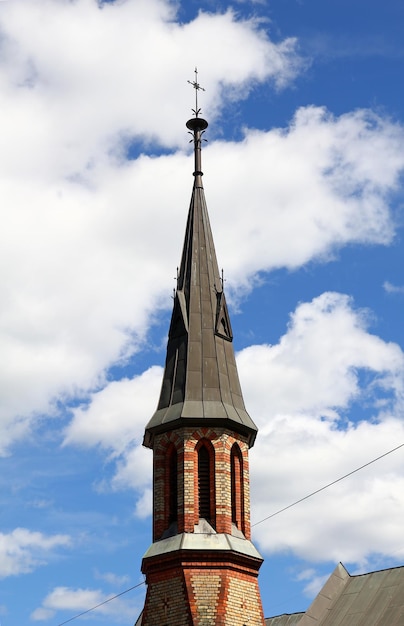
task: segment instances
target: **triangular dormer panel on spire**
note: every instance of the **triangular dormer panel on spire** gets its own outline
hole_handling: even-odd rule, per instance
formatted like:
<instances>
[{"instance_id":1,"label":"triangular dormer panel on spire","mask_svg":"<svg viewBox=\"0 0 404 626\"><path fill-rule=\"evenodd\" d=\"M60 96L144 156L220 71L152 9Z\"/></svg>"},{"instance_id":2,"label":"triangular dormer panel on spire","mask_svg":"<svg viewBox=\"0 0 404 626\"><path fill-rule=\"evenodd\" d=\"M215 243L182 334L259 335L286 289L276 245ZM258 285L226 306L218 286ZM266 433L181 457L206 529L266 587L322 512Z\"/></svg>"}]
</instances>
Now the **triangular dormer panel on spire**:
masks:
<instances>
[{"instance_id":1,"label":"triangular dormer panel on spire","mask_svg":"<svg viewBox=\"0 0 404 626\"><path fill-rule=\"evenodd\" d=\"M217 293L217 306L216 327L215 331L217 335L229 341L232 341L233 337L229 314L228 311L224 293L223 291Z\"/></svg>"}]
</instances>

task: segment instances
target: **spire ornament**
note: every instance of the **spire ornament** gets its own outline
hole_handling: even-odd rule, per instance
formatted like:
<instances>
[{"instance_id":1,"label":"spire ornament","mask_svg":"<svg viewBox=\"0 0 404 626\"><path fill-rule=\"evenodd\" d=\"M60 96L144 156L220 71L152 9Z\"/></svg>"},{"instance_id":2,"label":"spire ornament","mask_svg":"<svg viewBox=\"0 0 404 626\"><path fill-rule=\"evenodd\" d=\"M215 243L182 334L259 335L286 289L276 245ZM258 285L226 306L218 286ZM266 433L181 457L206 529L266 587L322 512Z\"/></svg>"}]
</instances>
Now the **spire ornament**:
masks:
<instances>
[{"instance_id":1,"label":"spire ornament","mask_svg":"<svg viewBox=\"0 0 404 626\"><path fill-rule=\"evenodd\" d=\"M192 85L195 90L195 109L192 110L195 116L186 122L186 125L190 132L193 138L192 140L194 144L195 169L193 174L195 178L195 182L198 187L202 187L201 177L203 174L201 166L201 148L202 136L208 126L208 122L199 116L201 110L198 106L198 90L206 91L198 82L198 72L196 67L195 69L195 81L186 81Z\"/></svg>"},{"instance_id":2,"label":"spire ornament","mask_svg":"<svg viewBox=\"0 0 404 626\"><path fill-rule=\"evenodd\" d=\"M195 115L195 117L198 117L201 110L198 106L198 91L200 90L205 91L205 90L198 82L198 71L196 67L195 68L195 80L193 81L188 81L190 80L186 81L193 86L195 90L195 96L196 102L195 109L192 109Z\"/></svg>"}]
</instances>

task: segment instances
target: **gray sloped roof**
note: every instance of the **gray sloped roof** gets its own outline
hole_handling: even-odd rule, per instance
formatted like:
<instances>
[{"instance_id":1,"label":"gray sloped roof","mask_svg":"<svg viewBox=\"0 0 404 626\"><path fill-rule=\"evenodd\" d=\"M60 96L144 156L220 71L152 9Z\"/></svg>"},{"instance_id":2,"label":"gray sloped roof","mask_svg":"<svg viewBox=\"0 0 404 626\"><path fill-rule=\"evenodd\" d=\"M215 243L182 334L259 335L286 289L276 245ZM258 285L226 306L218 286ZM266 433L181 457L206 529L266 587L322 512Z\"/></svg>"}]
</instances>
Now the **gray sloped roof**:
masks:
<instances>
[{"instance_id":1,"label":"gray sloped roof","mask_svg":"<svg viewBox=\"0 0 404 626\"><path fill-rule=\"evenodd\" d=\"M285 614L278 616L270 618L266 618L265 622L265 626L297 626L299 623L304 613L296 613L292 614Z\"/></svg>"},{"instance_id":2,"label":"gray sloped roof","mask_svg":"<svg viewBox=\"0 0 404 626\"><path fill-rule=\"evenodd\" d=\"M404 626L404 567L398 567L355 576L350 576L321 621L321 626Z\"/></svg>"},{"instance_id":3,"label":"gray sloped roof","mask_svg":"<svg viewBox=\"0 0 404 626\"><path fill-rule=\"evenodd\" d=\"M321 590L305 613L278 616L266 620L266 626L404 626L404 567L397 567L359 575L351 576L340 562Z\"/></svg>"}]
</instances>

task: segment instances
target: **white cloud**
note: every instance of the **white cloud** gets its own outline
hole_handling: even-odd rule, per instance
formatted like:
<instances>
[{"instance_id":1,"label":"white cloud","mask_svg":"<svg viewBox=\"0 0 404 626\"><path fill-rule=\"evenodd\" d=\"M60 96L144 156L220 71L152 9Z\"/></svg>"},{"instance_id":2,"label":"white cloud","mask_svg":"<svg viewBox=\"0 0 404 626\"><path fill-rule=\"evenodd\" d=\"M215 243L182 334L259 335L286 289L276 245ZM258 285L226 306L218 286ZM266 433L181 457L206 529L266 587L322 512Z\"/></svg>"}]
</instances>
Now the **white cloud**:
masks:
<instances>
[{"instance_id":1,"label":"white cloud","mask_svg":"<svg viewBox=\"0 0 404 626\"><path fill-rule=\"evenodd\" d=\"M393 294L403 294L404 292L404 286L401 286L395 285L388 281L385 281L383 285L384 290L388 293Z\"/></svg>"},{"instance_id":2,"label":"white cloud","mask_svg":"<svg viewBox=\"0 0 404 626\"><path fill-rule=\"evenodd\" d=\"M197 48L199 61L204 68L204 82L206 89L203 108L214 110L218 104L220 87L225 81L234 94L247 93L250 81L274 79L277 84L284 84L295 76L299 63L294 40L288 39L276 44L272 43L259 23L253 20L240 20L230 10L223 14L201 13L189 24L176 23L175 4L161 0L132 0L106 5L101 10L95 0L80 0L74 3L51 0L24 0L7 7L0 16L4 33L3 96L6 107L3 139L12 149L8 155L8 171L16 168L19 174L25 169L52 178L81 172L91 165L97 154L117 147L130 137L155 138L167 145L182 143L185 112L184 103L191 101L191 90L186 80L193 68L189 66L189 50ZM34 164L31 151L22 153L18 148L22 145L39 148ZM53 158L52 147L57 149L57 159ZM22 140L16 142L15 131Z\"/></svg>"},{"instance_id":3,"label":"white cloud","mask_svg":"<svg viewBox=\"0 0 404 626\"><path fill-rule=\"evenodd\" d=\"M172 241L165 243L162 234L155 236L156 223L164 234L173 232L173 220L188 203L176 190L184 155L161 160L142 157L129 164L122 158L131 137L171 145L186 144L184 102L192 102L191 88L187 85L189 49L206 37L206 28L210 30L209 45L199 45L206 72L206 108L220 108L223 78L241 98L251 81L273 78L277 85L292 77L299 63L292 39L273 45L258 22L238 19L233 13L200 15L190 24L177 23L174 4L160 0L128 1L101 6L94 0L61 3L54 0L25 0L8 4L1 13L2 57L0 64L0 99L3 113L0 123L2 142L0 149L2 211L1 262L8 270L2 273L2 308L0 334L3 356L0 380L3 391L0 413L1 442L0 454L5 454L11 444L29 430L33 415L52 412L54 399L82 393L103 383L103 369L137 347L162 300L164 271ZM174 181L154 190L156 177L175 171ZM152 45L155 55L144 54ZM165 196L172 192L169 204Z\"/></svg>"},{"instance_id":4,"label":"white cloud","mask_svg":"<svg viewBox=\"0 0 404 626\"><path fill-rule=\"evenodd\" d=\"M109 383L104 389L92 395L88 405L73 410L73 419L66 430L64 445L99 446L115 461L115 472L111 482L106 487L119 490L129 488L135 489L140 494L135 506L135 513L137 517L143 518L149 515L151 510L151 494L152 458L151 451L142 446L145 425L155 410L161 384L163 369L155 366L138 376ZM100 487L105 487L103 482Z\"/></svg>"},{"instance_id":5,"label":"white cloud","mask_svg":"<svg viewBox=\"0 0 404 626\"><path fill-rule=\"evenodd\" d=\"M133 619L135 607L133 602L120 598L114 599L114 602L107 602L112 596L104 594L98 589L74 589L67 587L60 586L53 589L53 591L47 595L43 601L42 606L37 608L31 615L31 619L35 621L44 621L50 619L55 616L56 612L61 610L73 612L87 611L95 606L98 615L109 616L127 623L127 619Z\"/></svg>"},{"instance_id":6,"label":"white cloud","mask_svg":"<svg viewBox=\"0 0 404 626\"><path fill-rule=\"evenodd\" d=\"M142 490L146 487L144 494L137 506L137 511L140 517L145 517L143 512L146 504L151 505L151 500L147 487L151 484L152 470L152 454L150 450L145 448L138 444L129 449L125 455L118 461L115 475L112 482L112 486L117 489L129 487ZM151 509L147 507L146 515L149 514Z\"/></svg>"},{"instance_id":7,"label":"white cloud","mask_svg":"<svg viewBox=\"0 0 404 626\"><path fill-rule=\"evenodd\" d=\"M95 578L106 582L111 585L116 586L120 586L128 584L130 580L130 577L126 575L118 575L112 572L99 572L97 569L95 572Z\"/></svg>"},{"instance_id":8,"label":"white cloud","mask_svg":"<svg viewBox=\"0 0 404 626\"><path fill-rule=\"evenodd\" d=\"M316 596L322 588L325 583L329 577L329 574L322 576L317 576L315 569L310 568L302 571L296 578L297 581L307 581L304 588L304 592L307 596L311 598Z\"/></svg>"},{"instance_id":9,"label":"white cloud","mask_svg":"<svg viewBox=\"0 0 404 626\"><path fill-rule=\"evenodd\" d=\"M253 521L257 522L392 449L404 441L403 399L404 355L398 345L385 342L367 331L365 314L352 308L352 302L344 295L326 293L310 302L301 304L293 315L287 332L276 346L254 346L240 352L238 363L247 406L260 428L256 445L251 454ZM404 511L404 475L402 469L402 452L397 451L304 502L254 528L254 535L264 553L290 551L308 561L341 561L365 565L379 554L399 559L403 554L401 522ZM366 416L361 413L359 407L366 407Z\"/></svg>"},{"instance_id":10,"label":"white cloud","mask_svg":"<svg viewBox=\"0 0 404 626\"><path fill-rule=\"evenodd\" d=\"M254 528L254 535L264 553L291 552L310 562L329 561L360 564L364 566L379 554L397 559L403 556L401 524L404 506L403 490L402 453L397 452L331 487L319 494ZM386 452L404 440L403 422L393 418L379 424L363 423L346 431L333 430L328 423L290 416L273 422L273 433L261 434L252 457L252 494L254 521L260 520L333 481Z\"/></svg>"},{"instance_id":11,"label":"white cloud","mask_svg":"<svg viewBox=\"0 0 404 626\"><path fill-rule=\"evenodd\" d=\"M156 366L149 369L142 374L131 379L123 379L111 382L102 390L93 394L88 405L73 410L73 419L66 430L65 444L77 444L85 446L91 446L98 445L115 455L119 455L132 445L142 441L147 415L151 417L156 407L163 371L161 367Z\"/></svg>"},{"instance_id":12,"label":"white cloud","mask_svg":"<svg viewBox=\"0 0 404 626\"><path fill-rule=\"evenodd\" d=\"M0 578L31 572L39 566L44 564L51 558L53 553L58 548L70 546L71 541L69 536L61 534L53 535L45 535L40 532L34 532L24 528L16 528L10 533L0 533Z\"/></svg>"},{"instance_id":13,"label":"white cloud","mask_svg":"<svg viewBox=\"0 0 404 626\"><path fill-rule=\"evenodd\" d=\"M352 310L352 300L346 295L327 292L310 302L300 304L292 315L287 332L276 346L259 345L247 348L238 355L238 364L243 377L245 399L258 424L263 430L272 429L271 420L275 417L297 413L316 420L327 419L333 421L340 418L337 410L346 409L356 400L361 399L371 403L380 402L381 396L385 395L384 411L393 410L397 401L403 399L403 389L404 355L398 344L388 343L367 331L366 312ZM365 388L361 388L359 374L364 369L371 379ZM388 400L391 391L393 395L392 403Z\"/></svg>"},{"instance_id":14,"label":"white cloud","mask_svg":"<svg viewBox=\"0 0 404 626\"><path fill-rule=\"evenodd\" d=\"M208 196L211 217L221 256L225 258L228 277L236 276L231 282L250 284L249 278L256 272L280 267L297 268L314 258L328 258L341 247L349 243L389 243L394 231L394 224L389 213L389 202L393 193L399 190L400 175L404 166L404 154L401 145L404 135L403 128L364 110L335 117L321 107L306 107L298 110L288 129L276 129L269 132L246 130L244 141L237 143L216 143L205 150L204 161L212 172L220 172L220 176L209 177Z\"/></svg>"},{"instance_id":15,"label":"white cloud","mask_svg":"<svg viewBox=\"0 0 404 626\"><path fill-rule=\"evenodd\" d=\"M143 492L142 496L137 500L136 505L135 512L136 516L142 519L149 516L152 510L153 500L153 492L151 488L146 488Z\"/></svg>"},{"instance_id":16,"label":"white cloud","mask_svg":"<svg viewBox=\"0 0 404 626\"><path fill-rule=\"evenodd\" d=\"M31 616L30 616L33 621L45 621L50 619L54 617L55 613L53 610L44 608L43 607L39 607L32 612Z\"/></svg>"}]
</instances>

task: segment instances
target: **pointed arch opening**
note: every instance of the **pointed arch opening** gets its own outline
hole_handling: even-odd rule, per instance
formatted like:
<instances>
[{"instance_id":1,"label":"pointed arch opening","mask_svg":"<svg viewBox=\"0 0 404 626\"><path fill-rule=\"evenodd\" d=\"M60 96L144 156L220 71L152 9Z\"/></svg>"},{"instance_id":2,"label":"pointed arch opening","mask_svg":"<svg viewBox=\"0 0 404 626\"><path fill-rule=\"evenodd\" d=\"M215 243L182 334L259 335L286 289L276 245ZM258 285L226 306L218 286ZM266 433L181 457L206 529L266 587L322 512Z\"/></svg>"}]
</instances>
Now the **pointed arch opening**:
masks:
<instances>
[{"instance_id":1,"label":"pointed arch opening","mask_svg":"<svg viewBox=\"0 0 404 626\"><path fill-rule=\"evenodd\" d=\"M231 453L231 500L232 522L241 532L245 532L244 498L243 462L242 453L237 443L232 446Z\"/></svg>"},{"instance_id":2,"label":"pointed arch opening","mask_svg":"<svg viewBox=\"0 0 404 626\"><path fill-rule=\"evenodd\" d=\"M166 487L166 524L168 528L173 522L178 522L178 456L176 447L172 443L167 450L166 463L166 479L165 483Z\"/></svg>"},{"instance_id":3,"label":"pointed arch opening","mask_svg":"<svg viewBox=\"0 0 404 626\"><path fill-rule=\"evenodd\" d=\"M214 449L211 443L207 440L201 440L197 448L198 482L198 503L199 519L206 519L214 528L215 524L215 498Z\"/></svg>"}]
</instances>

